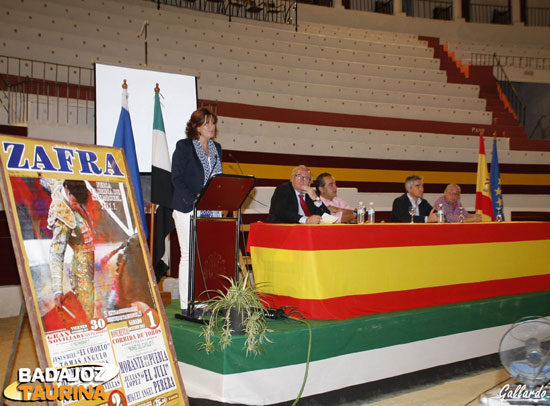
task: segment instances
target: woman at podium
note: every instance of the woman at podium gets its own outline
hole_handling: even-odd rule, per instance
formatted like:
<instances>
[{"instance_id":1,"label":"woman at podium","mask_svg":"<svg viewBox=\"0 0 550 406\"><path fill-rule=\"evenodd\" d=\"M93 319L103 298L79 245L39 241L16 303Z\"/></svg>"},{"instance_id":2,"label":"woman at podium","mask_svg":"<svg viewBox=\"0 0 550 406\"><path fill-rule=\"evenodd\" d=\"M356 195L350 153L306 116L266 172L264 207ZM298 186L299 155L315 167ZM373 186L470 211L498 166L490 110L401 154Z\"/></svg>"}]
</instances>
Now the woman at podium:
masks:
<instances>
[{"instance_id":1,"label":"woman at podium","mask_svg":"<svg viewBox=\"0 0 550 406\"><path fill-rule=\"evenodd\" d=\"M179 266L179 283L180 305L184 314L187 312L188 294L189 248L190 221L194 203L201 190L211 176L222 173L222 152L220 144L215 142L217 117L208 109L203 107L193 112L186 126L186 138L178 141L172 157L172 182L174 187L173 202L173 213L181 254ZM212 217L216 213L201 211L199 215L203 217Z\"/></svg>"}]
</instances>

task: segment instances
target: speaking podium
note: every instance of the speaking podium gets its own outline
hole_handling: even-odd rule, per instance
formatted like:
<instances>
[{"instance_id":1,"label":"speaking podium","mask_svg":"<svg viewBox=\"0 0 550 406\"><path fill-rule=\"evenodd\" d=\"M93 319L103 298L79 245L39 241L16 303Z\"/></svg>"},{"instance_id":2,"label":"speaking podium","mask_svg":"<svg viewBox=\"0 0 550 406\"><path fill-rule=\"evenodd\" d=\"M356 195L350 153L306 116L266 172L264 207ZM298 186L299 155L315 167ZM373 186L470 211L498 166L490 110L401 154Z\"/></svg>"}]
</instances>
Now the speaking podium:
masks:
<instances>
[{"instance_id":1,"label":"speaking podium","mask_svg":"<svg viewBox=\"0 0 550 406\"><path fill-rule=\"evenodd\" d=\"M254 176L218 174L211 177L202 190L194 204L190 227L189 250L188 296L187 315L178 315L176 317L195 321L197 303L211 298L215 290L224 289L227 285L227 281L221 275L233 278L238 278L238 260L240 236L241 206L253 188L256 180ZM197 213L204 210L233 212L237 217L197 217Z\"/></svg>"}]
</instances>

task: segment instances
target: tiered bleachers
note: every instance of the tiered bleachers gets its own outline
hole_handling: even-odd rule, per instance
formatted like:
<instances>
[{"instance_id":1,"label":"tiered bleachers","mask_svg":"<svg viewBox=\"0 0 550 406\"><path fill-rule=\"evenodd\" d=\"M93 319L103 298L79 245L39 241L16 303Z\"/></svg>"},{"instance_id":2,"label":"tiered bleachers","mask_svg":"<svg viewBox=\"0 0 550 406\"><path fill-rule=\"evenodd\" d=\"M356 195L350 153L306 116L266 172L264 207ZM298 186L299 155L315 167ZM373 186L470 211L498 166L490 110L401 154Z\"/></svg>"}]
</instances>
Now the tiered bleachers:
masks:
<instances>
[{"instance_id":1,"label":"tiered bleachers","mask_svg":"<svg viewBox=\"0 0 550 406\"><path fill-rule=\"evenodd\" d=\"M419 82L445 82L445 73L438 70L439 60L427 57L432 52L420 41L404 36L409 43L398 45L354 39L354 43L362 43L364 50L370 46L390 51L416 54L423 53L427 56L399 55L305 44L305 35L301 35L303 43L297 43L255 39L255 33L265 31L263 27L250 26L246 37L231 34L218 19L214 32L181 26L181 21L154 39L155 46L150 51L150 60L161 60L163 69L172 70L181 63L181 54L185 54L186 73L195 68L200 79L200 89L204 98L231 101L247 100L251 104L297 108L304 106L306 110L337 112L399 118L485 124L490 124L490 115L484 112L484 101L477 99L465 99L460 96L452 96L452 87L447 95L415 94L414 84L405 92L390 91L382 92L367 87L369 82L362 83L357 75L370 75L376 78L392 77ZM127 24L109 23L95 30L92 24L84 22L70 24L69 16L78 16L87 21L81 9L65 9L54 1L47 10L57 15L57 20L45 18L31 10L10 10L10 17L23 18L25 13L37 26L22 32L7 22L6 30L13 31L11 36L22 43L33 41L42 44L60 44L50 49L51 55L67 54L74 47L100 51L96 59L121 63L121 52L125 60L136 61L141 52L141 44L125 45L122 53L113 38L128 39L129 34L122 29L136 21L129 18ZM312 69L320 72L318 77L346 75L355 75L347 89L341 85L337 88L303 85L292 80L287 68L302 69L310 74ZM106 12L101 8L94 17L110 21ZM236 72L232 78L219 73L212 74L209 69L225 72ZM272 74L277 77L287 76L287 81L274 83ZM151 18L151 32L155 35L155 20ZM378 41L384 39L377 33L369 34ZM196 20L196 17L184 17L179 20ZM123 12L131 14L129 5ZM263 75L264 80L256 78Z\"/></svg>"}]
</instances>

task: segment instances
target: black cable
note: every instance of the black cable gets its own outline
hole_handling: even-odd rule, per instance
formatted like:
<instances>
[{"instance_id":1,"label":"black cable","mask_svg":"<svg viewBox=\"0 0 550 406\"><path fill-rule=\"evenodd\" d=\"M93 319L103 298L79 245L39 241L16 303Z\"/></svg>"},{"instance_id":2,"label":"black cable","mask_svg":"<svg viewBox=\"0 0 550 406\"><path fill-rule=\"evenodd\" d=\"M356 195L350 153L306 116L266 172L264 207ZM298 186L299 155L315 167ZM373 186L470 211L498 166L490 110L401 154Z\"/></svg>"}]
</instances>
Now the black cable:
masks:
<instances>
[{"instance_id":1,"label":"black cable","mask_svg":"<svg viewBox=\"0 0 550 406\"><path fill-rule=\"evenodd\" d=\"M201 271L201 276L203 280L205 291L200 294L205 293L207 293L206 294L209 300L210 298L210 292L208 289L204 272L202 265L199 248L197 234L198 234L196 229L194 235L195 242L196 256L196 258L198 258L200 273ZM195 272L195 270L192 271ZM198 223L198 218L197 221ZM193 300L195 299L194 297Z\"/></svg>"},{"instance_id":2,"label":"black cable","mask_svg":"<svg viewBox=\"0 0 550 406\"><path fill-rule=\"evenodd\" d=\"M242 214L239 210L238 212L238 223L241 227L240 228L241 238L243 245L244 255L242 256L245 256L247 252L246 250L247 248L247 242L245 239L245 235L243 230L242 229L242 224L243 226L242 219ZM246 264L242 264L248 273L249 272L248 267L247 269ZM238 248L240 253L240 245ZM251 283L253 282L255 281L251 281ZM249 280L250 282L250 277Z\"/></svg>"}]
</instances>

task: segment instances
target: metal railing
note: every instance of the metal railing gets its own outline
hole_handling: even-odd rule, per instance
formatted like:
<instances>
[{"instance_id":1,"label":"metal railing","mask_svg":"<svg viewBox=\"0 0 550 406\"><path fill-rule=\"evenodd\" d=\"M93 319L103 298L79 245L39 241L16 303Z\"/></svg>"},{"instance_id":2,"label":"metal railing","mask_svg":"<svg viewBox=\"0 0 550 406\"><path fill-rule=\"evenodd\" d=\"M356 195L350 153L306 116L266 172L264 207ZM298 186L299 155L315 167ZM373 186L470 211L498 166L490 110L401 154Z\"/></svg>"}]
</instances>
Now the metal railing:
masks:
<instances>
[{"instance_id":1,"label":"metal railing","mask_svg":"<svg viewBox=\"0 0 550 406\"><path fill-rule=\"evenodd\" d=\"M298 3L309 4L317 5L321 6L332 7L334 6L333 1L334 0L298 0ZM343 0L344 2L348 0Z\"/></svg>"},{"instance_id":2,"label":"metal railing","mask_svg":"<svg viewBox=\"0 0 550 406\"><path fill-rule=\"evenodd\" d=\"M550 70L550 58L544 58L509 55L498 55L497 56L502 67L512 67L525 69L546 70ZM493 65L494 54L475 53L471 53L471 65Z\"/></svg>"},{"instance_id":3,"label":"metal railing","mask_svg":"<svg viewBox=\"0 0 550 406\"><path fill-rule=\"evenodd\" d=\"M387 14L394 14L394 7L393 0L345 0L344 3L344 8L361 11L377 12Z\"/></svg>"},{"instance_id":4,"label":"metal railing","mask_svg":"<svg viewBox=\"0 0 550 406\"><path fill-rule=\"evenodd\" d=\"M75 124L88 123L94 108L95 90L93 69L34 60L4 56L0 56L0 88L3 100L7 101L8 124L22 124L28 122L31 112L30 103L34 104L35 108L32 113L36 119L55 120L59 124L75 122ZM85 113L82 118L81 111Z\"/></svg>"},{"instance_id":5,"label":"metal railing","mask_svg":"<svg viewBox=\"0 0 550 406\"><path fill-rule=\"evenodd\" d=\"M499 57L495 54L493 54L493 73L496 79L499 83L503 93L507 98L510 104L510 107L514 110L521 125L525 127L526 110L526 106L521 100L518 92L509 79L505 72L504 68L500 62Z\"/></svg>"},{"instance_id":6,"label":"metal railing","mask_svg":"<svg viewBox=\"0 0 550 406\"><path fill-rule=\"evenodd\" d=\"M434 19L451 20L453 19L453 7L452 0L403 0L403 11L410 17L417 17Z\"/></svg>"},{"instance_id":7,"label":"metal railing","mask_svg":"<svg viewBox=\"0 0 550 406\"><path fill-rule=\"evenodd\" d=\"M452 0L403 0L403 12L410 17L417 17L434 19L453 20L453 7ZM345 8L354 10L363 11L375 12L387 14L394 14L394 0L343 0Z\"/></svg>"},{"instance_id":8,"label":"metal railing","mask_svg":"<svg viewBox=\"0 0 550 406\"><path fill-rule=\"evenodd\" d=\"M529 135L529 138L534 139L550 139L550 123L546 114L542 114L538 119L535 126Z\"/></svg>"},{"instance_id":9,"label":"metal railing","mask_svg":"<svg viewBox=\"0 0 550 406\"><path fill-rule=\"evenodd\" d=\"M298 16L297 3L295 0L152 0L157 4L157 8L160 9L161 5L165 5L191 9L212 13L226 15L230 20L235 17L285 24L295 24L297 29L297 20Z\"/></svg>"},{"instance_id":10,"label":"metal railing","mask_svg":"<svg viewBox=\"0 0 550 406\"><path fill-rule=\"evenodd\" d=\"M29 105L28 101L30 85L30 81L28 77L13 83L8 83L6 95L8 118L8 124L24 124L28 122Z\"/></svg>"},{"instance_id":11,"label":"metal railing","mask_svg":"<svg viewBox=\"0 0 550 406\"><path fill-rule=\"evenodd\" d=\"M527 7L525 15L525 24L528 26L543 26L547 27L550 26L550 8L532 7Z\"/></svg>"},{"instance_id":12,"label":"metal railing","mask_svg":"<svg viewBox=\"0 0 550 406\"><path fill-rule=\"evenodd\" d=\"M467 22L502 24L511 24L511 9L507 6L502 6L479 3L474 3L470 2L467 15L465 15Z\"/></svg>"}]
</instances>

